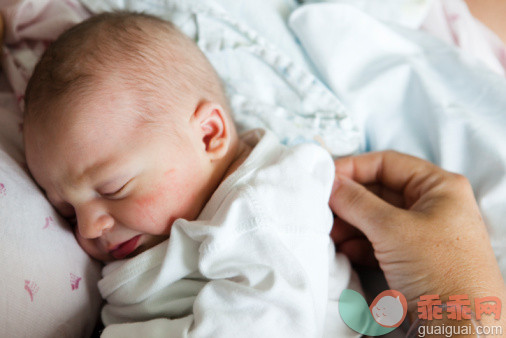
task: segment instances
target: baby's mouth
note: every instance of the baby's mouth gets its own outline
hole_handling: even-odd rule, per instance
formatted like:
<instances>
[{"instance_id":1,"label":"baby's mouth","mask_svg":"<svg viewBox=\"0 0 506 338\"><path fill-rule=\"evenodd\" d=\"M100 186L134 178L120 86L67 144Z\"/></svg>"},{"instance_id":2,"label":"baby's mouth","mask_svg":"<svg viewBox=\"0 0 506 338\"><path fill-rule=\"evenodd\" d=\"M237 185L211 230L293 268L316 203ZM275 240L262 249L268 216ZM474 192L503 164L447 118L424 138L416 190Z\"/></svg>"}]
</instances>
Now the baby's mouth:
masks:
<instances>
[{"instance_id":1,"label":"baby's mouth","mask_svg":"<svg viewBox=\"0 0 506 338\"><path fill-rule=\"evenodd\" d=\"M137 248L137 244L141 236L142 235L138 235L134 237L124 242L123 242L116 246L111 250L108 252L116 259L122 259L129 255L130 254Z\"/></svg>"}]
</instances>

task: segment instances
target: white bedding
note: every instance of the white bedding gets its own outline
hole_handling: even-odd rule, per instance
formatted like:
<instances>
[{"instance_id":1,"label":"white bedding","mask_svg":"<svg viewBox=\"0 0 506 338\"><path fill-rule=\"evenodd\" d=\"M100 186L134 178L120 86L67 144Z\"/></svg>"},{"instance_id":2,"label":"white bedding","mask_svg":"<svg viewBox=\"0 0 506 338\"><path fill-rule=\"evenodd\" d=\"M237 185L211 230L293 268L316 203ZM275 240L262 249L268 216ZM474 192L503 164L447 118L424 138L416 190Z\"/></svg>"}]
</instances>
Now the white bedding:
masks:
<instances>
[{"instance_id":1,"label":"white bedding","mask_svg":"<svg viewBox=\"0 0 506 338\"><path fill-rule=\"evenodd\" d=\"M80 0L92 12L114 9L130 9L143 10L171 19L188 34L194 37L222 76L230 93L238 122L243 129L261 126L270 127L288 144L311 141L324 142L335 155L344 155L359 151L394 149L428 159L446 169L466 175L470 180L491 235L491 240L502 271L506 277L506 249L504 244L506 209L506 79L486 67L482 62L427 34L413 29L419 26L428 10L422 5L416 11L405 11L396 16L389 12L376 13L365 5L369 0L335 2L354 3L358 7L328 2L298 6L294 0L217 0L199 1L197 8L185 13L174 11L194 1L158 0L141 1L117 0ZM25 22L17 22L19 30L11 34L3 65L13 91L3 94L10 103L9 114L0 109L0 144L18 165L18 172L22 174L22 164L19 128L19 113L10 108L17 98L20 103L26 81L45 42L70 25L86 17L88 13L74 0L23 0L23 6L34 12ZM26 310L7 316L8 304L30 302L26 288L17 293L11 292L0 298L0 327L5 328L5 318L15 318L21 323L36 322L26 316ZM7 230L4 209L5 186L0 185L0 247L4 248L3 242L24 237L12 237ZM52 307L37 310L51 314L52 321L65 311L53 300ZM22 242L9 248L17 250L20 257L28 254ZM0 169L10 166L13 162L4 156L0 161ZM30 270L29 259L16 269L33 272L41 269ZM46 326L50 332L49 321L37 321L39 333ZM11 185L8 189L17 189L18 204L24 202L21 190ZM402 0L407 3L428 5L431 1ZM28 336L34 332L34 326L22 324ZM53 281L47 276L40 274L40 285ZM49 241L41 241L48 253L54 244ZM27 223L35 209L29 209L24 216ZM0 170L0 183L4 182L7 171ZM53 20L66 13L58 26ZM86 264L82 260L79 270L84 272ZM53 266L68 261L62 257L60 262L54 261ZM79 250L76 244L67 244L73 250ZM4 252L0 266L5 271ZM9 284L4 290L13 290L17 287ZM30 194L41 194L32 187ZM63 222L55 216L55 221L59 226ZM49 8L43 16L37 12ZM90 281L99 277L89 274ZM87 306L96 309L96 302ZM207 7L213 8L210 16ZM391 0L390 4L403 1ZM40 23L35 30L34 22Z\"/></svg>"}]
</instances>

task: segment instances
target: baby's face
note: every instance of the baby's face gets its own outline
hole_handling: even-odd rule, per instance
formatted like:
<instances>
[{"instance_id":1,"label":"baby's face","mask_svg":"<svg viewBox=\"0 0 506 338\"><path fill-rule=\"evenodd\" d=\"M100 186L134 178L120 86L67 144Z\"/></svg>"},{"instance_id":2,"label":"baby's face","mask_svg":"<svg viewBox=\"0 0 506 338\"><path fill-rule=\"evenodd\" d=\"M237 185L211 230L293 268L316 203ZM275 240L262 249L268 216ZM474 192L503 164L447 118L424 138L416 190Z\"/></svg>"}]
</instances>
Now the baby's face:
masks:
<instances>
[{"instance_id":1,"label":"baby's face","mask_svg":"<svg viewBox=\"0 0 506 338\"><path fill-rule=\"evenodd\" d=\"M166 122L164 126L139 125L132 116L131 109L133 105L129 97L117 94L109 96L105 102L96 101L85 106L70 107L57 121L37 123L27 123L25 127L25 145L28 165L35 179L45 191L49 200L63 216L70 220L75 217L74 229L80 245L93 257L102 261L108 261L134 256L168 238L173 221L179 218L194 220L213 191L209 185L211 170L209 162L205 157L205 147L199 139L194 137L192 123L179 123L177 129L182 137L174 136L171 132L175 127Z\"/></svg>"}]
</instances>

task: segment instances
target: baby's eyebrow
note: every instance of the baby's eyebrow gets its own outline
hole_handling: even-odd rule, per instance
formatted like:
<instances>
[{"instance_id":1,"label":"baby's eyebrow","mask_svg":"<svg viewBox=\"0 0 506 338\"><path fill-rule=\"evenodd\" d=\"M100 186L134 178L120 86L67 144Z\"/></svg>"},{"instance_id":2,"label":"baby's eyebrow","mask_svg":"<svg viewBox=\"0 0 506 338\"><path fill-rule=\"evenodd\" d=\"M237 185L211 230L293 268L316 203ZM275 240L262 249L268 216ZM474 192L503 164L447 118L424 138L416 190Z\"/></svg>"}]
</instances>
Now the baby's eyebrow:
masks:
<instances>
[{"instance_id":1,"label":"baby's eyebrow","mask_svg":"<svg viewBox=\"0 0 506 338\"><path fill-rule=\"evenodd\" d=\"M86 181L86 182L90 181L95 182L102 180L106 177L110 177L113 174L118 171L117 166L117 160L106 159L101 161L96 161L89 165L83 170L81 174L77 175L76 183L79 184Z\"/></svg>"},{"instance_id":2,"label":"baby's eyebrow","mask_svg":"<svg viewBox=\"0 0 506 338\"><path fill-rule=\"evenodd\" d=\"M103 161L90 165L78 178L78 183L85 183L93 185L93 189L105 189L109 185L115 184L119 181L124 180L131 179L134 173L130 169L127 169L125 162L118 158Z\"/></svg>"}]
</instances>

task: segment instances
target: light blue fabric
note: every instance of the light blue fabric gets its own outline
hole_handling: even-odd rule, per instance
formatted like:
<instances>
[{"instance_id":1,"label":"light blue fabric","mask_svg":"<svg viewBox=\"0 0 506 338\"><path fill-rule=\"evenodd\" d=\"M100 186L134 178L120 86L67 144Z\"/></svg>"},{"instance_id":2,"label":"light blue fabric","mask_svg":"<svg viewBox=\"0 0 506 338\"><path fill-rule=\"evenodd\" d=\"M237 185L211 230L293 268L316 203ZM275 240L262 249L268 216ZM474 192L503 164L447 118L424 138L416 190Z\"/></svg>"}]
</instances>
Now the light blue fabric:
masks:
<instances>
[{"instance_id":1,"label":"light blue fabric","mask_svg":"<svg viewBox=\"0 0 506 338\"><path fill-rule=\"evenodd\" d=\"M345 104L359 127L364 132L366 151L393 149L427 159L447 170L463 174L469 178L491 235L491 241L503 273L506 274L505 244L506 196L506 80L491 71L479 62L464 55L456 49L424 33L381 22L350 6L327 3L305 5L294 12L290 19L290 25L324 81Z\"/></svg>"}]
</instances>

